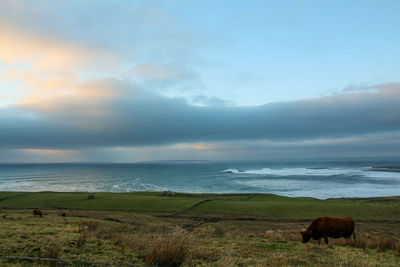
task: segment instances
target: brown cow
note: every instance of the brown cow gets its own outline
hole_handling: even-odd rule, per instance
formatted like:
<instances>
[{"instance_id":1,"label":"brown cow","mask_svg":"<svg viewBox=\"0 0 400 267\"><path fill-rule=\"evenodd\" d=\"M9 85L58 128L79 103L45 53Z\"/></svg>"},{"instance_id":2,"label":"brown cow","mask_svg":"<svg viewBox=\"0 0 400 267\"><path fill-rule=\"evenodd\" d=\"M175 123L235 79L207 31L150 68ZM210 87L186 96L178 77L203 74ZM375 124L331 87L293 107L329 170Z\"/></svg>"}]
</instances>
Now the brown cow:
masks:
<instances>
[{"instance_id":1,"label":"brown cow","mask_svg":"<svg viewBox=\"0 0 400 267\"><path fill-rule=\"evenodd\" d=\"M35 209L34 208L33 213L36 218L37 215L41 217L43 216L41 210L39 209Z\"/></svg>"},{"instance_id":2,"label":"brown cow","mask_svg":"<svg viewBox=\"0 0 400 267\"><path fill-rule=\"evenodd\" d=\"M320 217L315 219L314 219L307 229L307 230L300 232L302 236L302 242L307 243L312 237L314 240L318 240L319 245L322 237L328 245L328 237L337 238L343 237L346 238L351 238L352 234L355 241L354 222L352 218L348 217L344 218L328 217Z\"/></svg>"}]
</instances>

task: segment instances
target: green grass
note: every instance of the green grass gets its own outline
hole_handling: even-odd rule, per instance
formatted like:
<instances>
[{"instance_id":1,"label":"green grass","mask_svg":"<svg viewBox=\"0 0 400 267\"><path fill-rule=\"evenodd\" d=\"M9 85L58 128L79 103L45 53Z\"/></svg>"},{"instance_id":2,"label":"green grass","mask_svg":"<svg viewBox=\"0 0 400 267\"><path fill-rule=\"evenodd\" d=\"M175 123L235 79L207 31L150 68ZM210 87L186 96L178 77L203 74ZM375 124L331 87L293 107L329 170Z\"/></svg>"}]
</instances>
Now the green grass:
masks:
<instances>
[{"instance_id":1,"label":"green grass","mask_svg":"<svg viewBox=\"0 0 400 267\"><path fill-rule=\"evenodd\" d=\"M94 193L95 199L90 201L87 197L90 193L62 193L46 192L34 193L0 192L0 255L39 257L53 257L101 262L124 263L144 263L151 255L154 259L166 253L154 253L166 243L173 252L179 239L167 239L175 237L170 233L176 233L182 237L185 254L183 266L369 266L400 266L400 213L400 198L340 199L321 200L309 198L294 198L257 194L248 199L248 195L206 194L177 194L173 197L162 197L159 192L113 193ZM324 215L337 216L352 216L356 222L357 241L330 238L329 245L317 245L315 241L305 244L301 244L299 232L307 226L313 218ZM205 199L219 199L205 202L174 217L162 217L153 215L163 215L186 209ZM0 260L0 266L28 266L18 261ZM44 214L42 218L33 216L31 209L22 209L29 207L41 207ZM60 216L62 212L66 213L66 217ZM34 266L49 266L38 264Z\"/></svg>"},{"instance_id":2,"label":"green grass","mask_svg":"<svg viewBox=\"0 0 400 267\"><path fill-rule=\"evenodd\" d=\"M55 257L63 259L72 259L96 262L123 263L137 263L142 264L149 255L149 251L154 251L154 244L169 244L165 249L173 249L179 241L188 241L182 243L187 254L182 266L370 266L399 266L400 260L399 253L395 250L380 251L374 248L364 248L353 247L333 240L331 245L318 245L314 242L303 244L299 241L298 230L299 225L292 223L267 223L263 221L236 221L224 220L217 223L208 223L196 228L192 231L177 230L181 239L173 237L178 225L185 223L196 223L186 218L161 218L145 215L139 215L128 212L96 212L78 211L65 217L57 216L50 210L46 210L47 215L42 218L35 217L27 210L0 210L5 217L0 217L0 255L6 255L36 257ZM375 223L370 230L361 227L359 232L362 239L361 233L377 236L383 235L390 229L375 231L379 223ZM0 260L0 266L28 266L16 261ZM98 218L114 216L119 215L123 223L106 221ZM215 229L224 228L224 237L215 237ZM82 218L77 215L89 215L97 218ZM266 229L276 229L266 234ZM33 266L49 266L38 263ZM398 226L395 233L400 233ZM164 254L156 255L152 257L159 257Z\"/></svg>"},{"instance_id":3,"label":"green grass","mask_svg":"<svg viewBox=\"0 0 400 267\"><path fill-rule=\"evenodd\" d=\"M319 216L327 216L350 217L361 220L400 220L400 214L398 211L400 208L400 198L394 198L389 201L379 201L383 198L371 199L337 199L321 200L310 198L293 198L268 195L257 195L247 201L217 201L207 202L197 207L189 213L193 215L198 214L226 214L255 216L259 216L274 219L310 219Z\"/></svg>"},{"instance_id":4,"label":"green grass","mask_svg":"<svg viewBox=\"0 0 400 267\"><path fill-rule=\"evenodd\" d=\"M41 192L39 193L26 193L7 199L0 201L0 206L5 207L35 207L48 208L71 209L91 210L126 211L159 212L171 212L183 209L199 201L199 199L192 197L161 197L159 193L125 193L121 194L111 193L94 193L95 199L90 201L88 198L89 193L65 193Z\"/></svg>"},{"instance_id":5,"label":"green grass","mask_svg":"<svg viewBox=\"0 0 400 267\"><path fill-rule=\"evenodd\" d=\"M220 199L203 203L180 215L240 216L261 217L272 219L310 219L319 216L327 216L352 217L358 220L400 220L400 197L384 198L356 199L335 199L321 200L310 198L296 198L257 194L247 200L248 195L200 194L177 194L173 197L162 197L159 192L111 193L94 193L96 199L90 200L86 197L91 193L66 193L44 192L34 193L0 192L0 207L33 207L67 209L115 211L132 211L143 213L166 214L186 209L204 199Z\"/></svg>"},{"instance_id":6,"label":"green grass","mask_svg":"<svg viewBox=\"0 0 400 267\"><path fill-rule=\"evenodd\" d=\"M15 196L22 193L17 192L0 192L0 200L11 197Z\"/></svg>"}]
</instances>

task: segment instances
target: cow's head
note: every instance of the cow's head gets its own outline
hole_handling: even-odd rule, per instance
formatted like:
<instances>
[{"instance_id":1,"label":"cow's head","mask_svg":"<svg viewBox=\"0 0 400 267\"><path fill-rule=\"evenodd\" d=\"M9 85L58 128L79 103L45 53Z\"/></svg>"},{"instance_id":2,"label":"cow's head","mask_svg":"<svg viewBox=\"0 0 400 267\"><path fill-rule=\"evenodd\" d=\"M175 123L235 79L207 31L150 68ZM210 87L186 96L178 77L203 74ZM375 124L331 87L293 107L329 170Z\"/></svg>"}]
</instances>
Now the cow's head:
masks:
<instances>
[{"instance_id":1,"label":"cow's head","mask_svg":"<svg viewBox=\"0 0 400 267\"><path fill-rule=\"evenodd\" d=\"M302 241L303 243L307 243L310 239L311 237L311 233L307 231L301 231L300 233L302 237Z\"/></svg>"}]
</instances>

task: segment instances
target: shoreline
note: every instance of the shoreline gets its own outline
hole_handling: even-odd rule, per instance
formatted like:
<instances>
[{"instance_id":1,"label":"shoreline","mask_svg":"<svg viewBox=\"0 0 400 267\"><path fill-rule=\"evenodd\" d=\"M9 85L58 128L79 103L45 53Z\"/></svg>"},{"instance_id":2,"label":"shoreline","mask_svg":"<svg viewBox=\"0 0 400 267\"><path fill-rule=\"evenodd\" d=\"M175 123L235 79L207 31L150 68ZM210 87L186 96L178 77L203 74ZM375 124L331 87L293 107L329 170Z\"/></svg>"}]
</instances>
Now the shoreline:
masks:
<instances>
[{"instance_id":1,"label":"shoreline","mask_svg":"<svg viewBox=\"0 0 400 267\"><path fill-rule=\"evenodd\" d=\"M339 200L341 199L358 200L376 199L383 198L400 198L400 195L388 195L366 196L349 196L337 197L321 198L309 196L303 196L283 195L270 193L254 192L192 192L188 192L168 190L163 190L166 191L170 191L181 196L187 196L196 197L217 195L220 196L233 196L256 195L273 196L291 198L306 198L318 200ZM104 191L50 191L52 190L38 191L2 190L0 190L0 195L3 193L16 193L27 194L44 193L67 194L115 194L119 195L126 194L140 194L144 193L157 194L161 194L163 191L134 191L126 192ZM0 202L2 199L0 196Z\"/></svg>"}]
</instances>

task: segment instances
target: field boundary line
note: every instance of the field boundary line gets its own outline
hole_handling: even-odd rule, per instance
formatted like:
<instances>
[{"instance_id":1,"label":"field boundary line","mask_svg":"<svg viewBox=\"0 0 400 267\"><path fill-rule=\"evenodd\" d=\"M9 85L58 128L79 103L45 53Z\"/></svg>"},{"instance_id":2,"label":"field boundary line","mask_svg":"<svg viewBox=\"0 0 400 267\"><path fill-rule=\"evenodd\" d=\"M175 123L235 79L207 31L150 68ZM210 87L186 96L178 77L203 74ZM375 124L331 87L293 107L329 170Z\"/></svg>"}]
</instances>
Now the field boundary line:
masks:
<instances>
[{"instance_id":1,"label":"field boundary line","mask_svg":"<svg viewBox=\"0 0 400 267\"><path fill-rule=\"evenodd\" d=\"M243 199L238 199L220 198L212 198L203 200L196 203L185 209L171 213L171 214L164 215L160 215L160 217L172 217L177 215L188 211L204 203L212 201L224 200L227 201L246 201L253 197L256 194L249 194L247 198Z\"/></svg>"}]
</instances>

